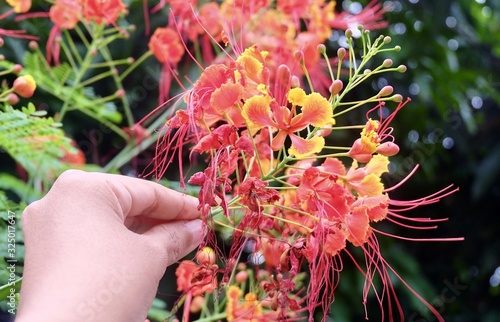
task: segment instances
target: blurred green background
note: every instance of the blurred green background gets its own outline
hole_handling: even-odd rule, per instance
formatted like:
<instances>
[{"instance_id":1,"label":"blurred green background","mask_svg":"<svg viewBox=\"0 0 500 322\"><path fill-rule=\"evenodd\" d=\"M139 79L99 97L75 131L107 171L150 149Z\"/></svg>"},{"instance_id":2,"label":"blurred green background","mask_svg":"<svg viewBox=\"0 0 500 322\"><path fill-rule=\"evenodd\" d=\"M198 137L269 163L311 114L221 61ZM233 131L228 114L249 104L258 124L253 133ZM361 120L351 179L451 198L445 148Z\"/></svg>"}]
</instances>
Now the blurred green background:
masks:
<instances>
[{"instance_id":1,"label":"blurred green background","mask_svg":"<svg viewBox=\"0 0 500 322\"><path fill-rule=\"evenodd\" d=\"M392 194L390 198L403 200L420 198L454 183L461 190L438 203L407 212L408 216L437 218L450 217L449 221L439 224L439 229L426 232L418 232L387 224L379 228L397 235L409 237L466 237L464 242L409 242L381 236L379 240L385 258L408 283L427 300L450 322L472 321L495 322L500 320L500 224L498 217L500 204L500 80L500 0L402 0L382 2L391 8L385 15L391 27L373 34L383 33L392 37L392 44L402 46L402 52L389 54L396 66L403 63L409 67L407 73L384 75L375 79L359 92L362 98L388 84L394 86L395 92L411 98L412 102L393 120L394 134L402 150L393 160L392 174L384 178L389 185L394 184L394 178L401 179L418 163L421 168L406 184ZM345 266L333 309L333 321L362 321L364 317L361 293L363 279L346 256L344 262ZM136 118L139 119L157 105L159 66L153 58L135 72L146 77L128 78L125 87L134 89L128 93ZM394 279L407 322L436 321L421 304L398 280ZM147 44L142 25L138 25L138 31L132 35L132 41L123 41L119 56L139 57ZM64 129L79 142L88 142L92 124L74 116L67 119ZM105 139L99 150L85 150L88 162L103 164L120 149L120 144ZM8 41L1 51L8 57L22 56L26 46ZM337 1L337 8L355 13L370 1ZM128 21L143 21L142 5L140 1L132 1ZM369 302L368 315L372 321L380 320L380 310L375 303ZM35 22L22 22L28 32L37 33L42 27ZM0 170L14 169L14 162L1 156ZM146 151L134 166L145 166L152 155L152 151ZM152 27L165 26L165 18L157 15L151 23ZM331 47L337 47L343 32L335 32L331 39ZM121 168L123 174L132 171L132 167Z\"/></svg>"},{"instance_id":2,"label":"blurred green background","mask_svg":"<svg viewBox=\"0 0 500 322\"><path fill-rule=\"evenodd\" d=\"M392 225L389 229L397 235L411 237L466 237L464 242L407 242L384 237L379 238L384 256L402 276L442 314L446 321L500 321L500 221L498 217L500 204L500 73L500 0L406 0L401 1L386 1L385 5L392 4L392 9L386 15L390 25L386 33L393 38L393 43L402 47L400 54L390 56L396 64L408 65L407 73L385 75L373 81L373 89L379 89L388 84L395 86L395 91L411 98L412 102L394 119L395 136L402 150L396 158L392 173L385 181L391 183L391 177L400 178L418 162L421 167L411 180L390 196L396 199L415 199L454 183L461 190L437 204L422 207L410 212L411 216L440 218L449 217L449 221L439 224L439 229L423 234ZM360 298L347 283L341 283L341 294L337 293L337 301L334 305L339 318L334 321L360 321L365 315L353 316L352 304L361 309ZM414 297L401 286L400 293L407 320L412 322L435 321L434 317L420 313ZM358 2L345 1L337 5L345 9L358 8ZM371 309L371 320L378 320L376 307ZM360 282L351 277L355 285ZM350 296L351 302L343 301Z\"/></svg>"}]
</instances>

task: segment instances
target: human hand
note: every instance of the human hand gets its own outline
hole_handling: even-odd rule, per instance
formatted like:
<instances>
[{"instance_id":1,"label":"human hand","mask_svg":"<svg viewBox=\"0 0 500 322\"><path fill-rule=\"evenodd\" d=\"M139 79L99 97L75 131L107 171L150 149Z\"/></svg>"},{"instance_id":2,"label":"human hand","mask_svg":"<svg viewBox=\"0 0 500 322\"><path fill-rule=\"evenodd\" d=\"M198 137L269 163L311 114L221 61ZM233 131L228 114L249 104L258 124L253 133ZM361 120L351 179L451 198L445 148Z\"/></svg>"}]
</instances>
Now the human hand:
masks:
<instances>
[{"instance_id":1,"label":"human hand","mask_svg":"<svg viewBox=\"0 0 500 322\"><path fill-rule=\"evenodd\" d=\"M22 215L22 225L25 238L26 256L17 322L34 321L104 321L109 322L144 321L155 295L159 281L167 267L189 253L200 243L203 236L202 224L197 209L197 199L166 188L153 182L123 176L70 170L63 173L45 197L29 205Z\"/></svg>"}]
</instances>

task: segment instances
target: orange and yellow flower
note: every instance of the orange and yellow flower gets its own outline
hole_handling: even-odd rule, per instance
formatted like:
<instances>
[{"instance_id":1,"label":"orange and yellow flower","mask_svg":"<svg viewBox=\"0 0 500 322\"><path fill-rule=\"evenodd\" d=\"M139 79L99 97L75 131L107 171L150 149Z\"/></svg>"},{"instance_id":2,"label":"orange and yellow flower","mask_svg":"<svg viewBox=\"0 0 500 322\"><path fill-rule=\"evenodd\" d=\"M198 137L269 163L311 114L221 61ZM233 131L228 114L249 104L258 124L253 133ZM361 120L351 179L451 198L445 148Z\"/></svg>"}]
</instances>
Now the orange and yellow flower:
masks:
<instances>
[{"instance_id":1,"label":"orange and yellow flower","mask_svg":"<svg viewBox=\"0 0 500 322\"><path fill-rule=\"evenodd\" d=\"M266 94L258 96L254 96L247 100L243 106L242 114L248 124L249 129L253 132L267 126L279 130L272 140L271 148L276 151L283 147L287 136L291 138L292 144L288 151L289 154L298 158L305 157L314 153L320 152L323 148L325 143L324 138L315 136L305 139L296 134L310 125L317 127L325 126L334 122L333 117L333 112L330 103L322 96L318 93L306 94L301 88L294 88L289 91L288 96L288 102L292 105L291 109L285 106L279 106L276 101ZM301 112L295 115L295 111L297 106L301 106Z\"/></svg>"}]
</instances>

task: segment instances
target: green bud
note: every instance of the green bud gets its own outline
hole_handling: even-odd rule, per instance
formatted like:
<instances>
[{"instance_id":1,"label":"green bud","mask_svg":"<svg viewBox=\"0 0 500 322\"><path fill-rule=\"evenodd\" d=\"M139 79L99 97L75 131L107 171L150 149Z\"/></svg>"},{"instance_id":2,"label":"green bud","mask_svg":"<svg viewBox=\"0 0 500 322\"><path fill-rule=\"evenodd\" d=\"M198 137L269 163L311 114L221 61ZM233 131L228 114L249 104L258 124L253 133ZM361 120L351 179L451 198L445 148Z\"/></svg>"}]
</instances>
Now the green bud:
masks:
<instances>
[{"instance_id":1,"label":"green bud","mask_svg":"<svg viewBox=\"0 0 500 322\"><path fill-rule=\"evenodd\" d=\"M407 67L404 65L399 65L397 69L398 72L403 73L407 71Z\"/></svg>"},{"instance_id":2,"label":"green bud","mask_svg":"<svg viewBox=\"0 0 500 322\"><path fill-rule=\"evenodd\" d=\"M318 52L322 55L325 55L326 53L326 46L323 44L319 44L317 47Z\"/></svg>"},{"instance_id":3,"label":"green bud","mask_svg":"<svg viewBox=\"0 0 500 322\"><path fill-rule=\"evenodd\" d=\"M392 40L393 39L389 36L384 37L384 41L383 39L384 44L389 44Z\"/></svg>"}]
</instances>

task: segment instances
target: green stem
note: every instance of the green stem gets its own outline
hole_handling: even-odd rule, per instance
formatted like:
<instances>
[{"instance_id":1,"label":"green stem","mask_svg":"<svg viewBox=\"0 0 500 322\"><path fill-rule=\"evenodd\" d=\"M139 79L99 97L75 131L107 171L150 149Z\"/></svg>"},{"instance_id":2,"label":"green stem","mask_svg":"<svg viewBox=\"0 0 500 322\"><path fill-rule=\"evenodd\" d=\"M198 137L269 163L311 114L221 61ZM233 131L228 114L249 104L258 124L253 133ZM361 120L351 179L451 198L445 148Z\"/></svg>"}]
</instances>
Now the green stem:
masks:
<instances>
[{"instance_id":1,"label":"green stem","mask_svg":"<svg viewBox=\"0 0 500 322\"><path fill-rule=\"evenodd\" d=\"M100 36L102 32L102 28L96 30L96 34L93 39L88 49L84 59L81 64L79 70L76 75L73 85L69 94L66 100L65 99L63 105L61 108L59 115L56 116L56 122L62 122L65 115L70 105L70 102L76 89L80 87L80 82L89 68L91 63L94 58L94 53L97 49L100 42Z\"/></svg>"},{"instance_id":2,"label":"green stem","mask_svg":"<svg viewBox=\"0 0 500 322\"><path fill-rule=\"evenodd\" d=\"M148 58L152 56L154 52L148 51L145 53L140 57L123 72L122 72L120 76L120 80L122 81L134 70Z\"/></svg>"}]
</instances>

